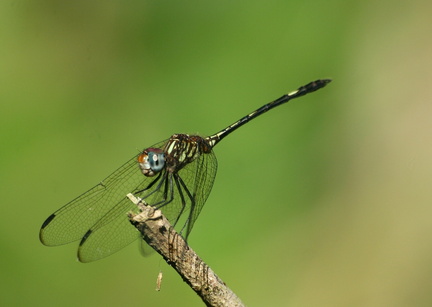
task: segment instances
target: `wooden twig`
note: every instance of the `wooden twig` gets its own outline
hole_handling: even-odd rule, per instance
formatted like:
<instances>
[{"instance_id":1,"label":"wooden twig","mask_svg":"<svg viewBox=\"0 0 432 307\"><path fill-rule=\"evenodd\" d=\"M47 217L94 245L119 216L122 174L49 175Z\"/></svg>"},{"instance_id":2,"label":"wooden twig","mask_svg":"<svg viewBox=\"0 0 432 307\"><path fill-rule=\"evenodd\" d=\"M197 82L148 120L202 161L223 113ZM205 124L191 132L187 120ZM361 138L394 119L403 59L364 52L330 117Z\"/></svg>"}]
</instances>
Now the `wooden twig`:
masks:
<instances>
[{"instance_id":1,"label":"wooden twig","mask_svg":"<svg viewBox=\"0 0 432 307\"><path fill-rule=\"evenodd\" d=\"M183 279L201 298L207 306L245 306L241 301L212 270L208 265L204 263L194 251L189 247L185 241L174 229L163 215L160 210L156 210L131 194L127 194L128 198L140 208L141 212L138 214L129 213L129 217L131 222L140 232L145 241L163 257L167 263L175 269Z\"/></svg>"}]
</instances>

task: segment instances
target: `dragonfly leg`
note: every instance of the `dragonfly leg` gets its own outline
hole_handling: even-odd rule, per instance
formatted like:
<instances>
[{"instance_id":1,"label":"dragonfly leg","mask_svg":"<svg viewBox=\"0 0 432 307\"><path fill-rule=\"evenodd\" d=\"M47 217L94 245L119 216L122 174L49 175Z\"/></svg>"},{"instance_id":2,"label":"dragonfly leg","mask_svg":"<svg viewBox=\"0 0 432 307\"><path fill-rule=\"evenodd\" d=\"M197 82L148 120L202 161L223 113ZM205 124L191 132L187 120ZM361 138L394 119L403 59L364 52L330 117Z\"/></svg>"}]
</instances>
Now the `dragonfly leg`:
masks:
<instances>
[{"instance_id":1,"label":"dragonfly leg","mask_svg":"<svg viewBox=\"0 0 432 307\"><path fill-rule=\"evenodd\" d=\"M186 234L185 238L187 241L187 238L190 232L192 225L190 225L191 221L193 221L193 215L195 211L195 198L190 192L183 180L182 180L180 176L177 176L178 180L176 182L180 183L181 187L183 188L191 202L191 206L190 209L189 214L185 223L180 232L181 234L183 231L185 227L186 229ZM182 212L183 212L184 207L183 205ZM179 190L181 190L180 187Z\"/></svg>"}]
</instances>

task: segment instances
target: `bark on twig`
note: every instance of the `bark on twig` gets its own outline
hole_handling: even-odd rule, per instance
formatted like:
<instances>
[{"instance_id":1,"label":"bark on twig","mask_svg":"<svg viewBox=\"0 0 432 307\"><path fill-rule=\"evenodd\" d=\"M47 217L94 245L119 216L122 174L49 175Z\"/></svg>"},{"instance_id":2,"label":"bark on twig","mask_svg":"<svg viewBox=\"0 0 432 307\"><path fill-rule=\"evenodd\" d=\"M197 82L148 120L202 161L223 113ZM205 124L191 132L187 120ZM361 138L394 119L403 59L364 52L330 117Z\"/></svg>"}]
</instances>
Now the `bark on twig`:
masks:
<instances>
[{"instance_id":1,"label":"bark on twig","mask_svg":"<svg viewBox=\"0 0 432 307\"><path fill-rule=\"evenodd\" d=\"M174 229L166 218L162 214L161 210L156 210L131 194L127 194L128 198L140 208L141 212L138 214L129 213L130 222L140 231L144 240L164 258L166 262L176 270L187 284L200 296L207 306L232 306L239 307L244 305L241 301L212 270L208 265L204 263L194 251L189 247L185 241Z\"/></svg>"}]
</instances>

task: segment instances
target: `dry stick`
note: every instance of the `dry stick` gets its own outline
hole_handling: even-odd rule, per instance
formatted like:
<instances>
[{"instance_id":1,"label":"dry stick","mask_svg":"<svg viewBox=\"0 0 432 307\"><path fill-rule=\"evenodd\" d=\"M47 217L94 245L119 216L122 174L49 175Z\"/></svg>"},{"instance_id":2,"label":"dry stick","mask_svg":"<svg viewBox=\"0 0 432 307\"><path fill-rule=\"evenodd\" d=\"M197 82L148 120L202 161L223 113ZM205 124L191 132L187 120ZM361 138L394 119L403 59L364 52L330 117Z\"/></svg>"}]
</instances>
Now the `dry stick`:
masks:
<instances>
[{"instance_id":1,"label":"dry stick","mask_svg":"<svg viewBox=\"0 0 432 307\"><path fill-rule=\"evenodd\" d=\"M183 279L201 298L207 306L245 306L240 300L213 271L209 266L202 261L199 257L187 244L181 236L176 232L167 219L163 216L161 211L147 205L144 201L137 198L131 194L126 195L132 202L138 206L141 211L139 214L129 213L129 218L131 222L140 232L145 241L163 257L167 263L175 269Z\"/></svg>"}]
</instances>

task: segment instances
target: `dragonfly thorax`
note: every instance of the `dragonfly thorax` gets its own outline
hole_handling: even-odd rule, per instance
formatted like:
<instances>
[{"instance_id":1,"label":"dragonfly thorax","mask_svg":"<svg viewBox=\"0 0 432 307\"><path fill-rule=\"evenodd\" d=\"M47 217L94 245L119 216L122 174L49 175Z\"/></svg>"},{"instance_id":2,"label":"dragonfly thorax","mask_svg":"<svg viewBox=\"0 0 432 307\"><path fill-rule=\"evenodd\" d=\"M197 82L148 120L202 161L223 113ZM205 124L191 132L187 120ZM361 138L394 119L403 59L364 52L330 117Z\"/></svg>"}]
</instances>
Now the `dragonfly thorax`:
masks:
<instances>
[{"instance_id":1,"label":"dragonfly thorax","mask_svg":"<svg viewBox=\"0 0 432 307\"><path fill-rule=\"evenodd\" d=\"M165 166L165 154L161 149L157 148L148 148L141 154L138 157L139 166L143 174L148 177L151 177L160 172Z\"/></svg>"},{"instance_id":2,"label":"dragonfly thorax","mask_svg":"<svg viewBox=\"0 0 432 307\"><path fill-rule=\"evenodd\" d=\"M174 134L168 141L164 148L166 155L167 164L166 166L168 170L174 171L178 171L186 165L192 162L203 154L209 154L211 151L211 147L205 139L197 135L179 134Z\"/></svg>"}]
</instances>

